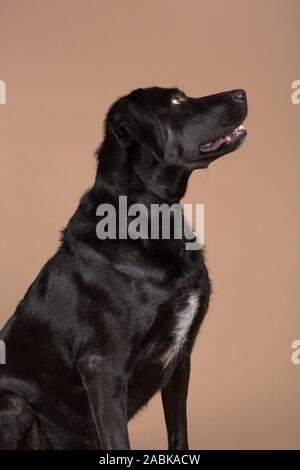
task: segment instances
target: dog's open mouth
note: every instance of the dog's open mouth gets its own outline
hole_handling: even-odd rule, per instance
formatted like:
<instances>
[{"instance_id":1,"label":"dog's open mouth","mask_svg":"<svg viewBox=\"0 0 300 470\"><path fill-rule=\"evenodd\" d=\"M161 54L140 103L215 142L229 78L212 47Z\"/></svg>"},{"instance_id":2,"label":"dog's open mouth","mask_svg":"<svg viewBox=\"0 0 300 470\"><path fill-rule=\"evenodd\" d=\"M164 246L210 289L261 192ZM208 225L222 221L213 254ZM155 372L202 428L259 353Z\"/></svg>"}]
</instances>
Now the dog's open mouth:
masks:
<instances>
[{"instance_id":1,"label":"dog's open mouth","mask_svg":"<svg viewBox=\"0 0 300 470\"><path fill-rule=\"evenodd\" d=\"M232 146L238 142L241 138L245 136L247 132L244 127L243 125L240 125L231 133L223 137L218 138L213 140L210 142L200 146L200 151L204 153L214 152L220 149L221 147L226 146Z\"/></svg>"}]
</instances>

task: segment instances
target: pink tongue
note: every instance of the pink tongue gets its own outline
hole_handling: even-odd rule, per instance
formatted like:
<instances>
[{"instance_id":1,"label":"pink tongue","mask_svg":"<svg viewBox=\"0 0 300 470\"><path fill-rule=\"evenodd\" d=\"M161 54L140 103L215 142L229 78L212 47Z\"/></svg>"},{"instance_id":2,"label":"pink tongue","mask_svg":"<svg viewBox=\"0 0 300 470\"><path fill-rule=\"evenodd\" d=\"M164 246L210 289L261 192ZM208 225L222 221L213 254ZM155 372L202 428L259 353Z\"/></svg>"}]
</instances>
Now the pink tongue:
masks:
<instances>
[{"instance_id":1,"label":"pink tongue","mask_svg":"<svg viewBox=\"0 0 300 470\"><path fill-rule=\"evenodd\" d=\"M227 138L220 138L213 141L200 147L202 152L209 152L217 149L221 146L224 141L228 141L227 139L231 140L230 136L225 137Z\"/></svg>"},{"instance_id":2,"label":"pink tongue","mask_svg":"<svg viewBox=\"0 0 300 470\"><path fill-rule=\"evenodd\" d=\"M210 152L216 150L224 143L229 143L236 139L236 137L237 137L243 133L243 131L241 130L236 129L236 130L232 132L232 134L225 136L227 137L217 139L211 142L200 147L201 151L204 152Z\"/></svg>"}]
</instances>

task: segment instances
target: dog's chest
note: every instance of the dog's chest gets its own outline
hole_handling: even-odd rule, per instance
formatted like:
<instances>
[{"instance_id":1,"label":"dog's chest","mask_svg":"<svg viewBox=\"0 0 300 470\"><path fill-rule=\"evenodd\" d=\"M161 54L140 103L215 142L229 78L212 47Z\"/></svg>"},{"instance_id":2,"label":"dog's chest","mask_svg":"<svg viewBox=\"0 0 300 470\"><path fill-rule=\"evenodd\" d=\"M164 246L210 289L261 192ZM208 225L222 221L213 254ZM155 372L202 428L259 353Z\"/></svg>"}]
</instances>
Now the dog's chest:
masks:
<instances>
[{"instance_id":1,"label":"dog's chest","mask_svg":"<svg viewBox=\"0 0 300 470\"><path fill-rule=\"evenodd\" d=\"M130 360L134 370L138 370L147 365L150 369L153 364L160 365L159 370L166 369L169 364L174 365L180 358L180 353L186 348L190 350L195 339L198 329L203 318L203 306L205 302L207 275L203 261L200 254L192 260L192 255L186 254L187 262L181 264L180 269L174 264L177 269L167 282L156 283L151 279L146 281L139 279L131 284L131 307L130 342L131 347Z\"/></svg>"},{"instance_id":2,"label":"dog's chest","mask_svg":"<svg viewBox=\"0 0 300 470\"><path fill-rule=\"evenodd\" d=\"M160 361L163 367L166 367L174 357L178 355L184 346L186 341L194 319L197 313L199 305L199 293L195 291L189 294L187 298L184 306L179 306L175 307L172 317L173 321L169 331L167 344L159 358Z\"/></svg>"}]
</instances>

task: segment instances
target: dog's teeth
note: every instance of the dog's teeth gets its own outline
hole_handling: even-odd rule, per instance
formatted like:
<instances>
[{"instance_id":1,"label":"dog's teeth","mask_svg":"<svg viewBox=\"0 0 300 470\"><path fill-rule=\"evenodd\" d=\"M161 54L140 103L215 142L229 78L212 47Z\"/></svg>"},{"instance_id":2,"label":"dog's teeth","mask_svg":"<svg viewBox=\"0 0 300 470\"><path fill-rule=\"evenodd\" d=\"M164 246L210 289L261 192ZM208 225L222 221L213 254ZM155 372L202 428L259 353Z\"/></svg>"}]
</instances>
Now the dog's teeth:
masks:
<instances>
[{"instance_id":1,"label":"dog's teeth","mask_svg":"<svg viewBox=\"0 0 300 470\"><path fill-rule=\"evenodd\" d=\"M238 130L244 130L244 126L242 125L241 124L238 128Z\"/></svg>"}]
</instances>

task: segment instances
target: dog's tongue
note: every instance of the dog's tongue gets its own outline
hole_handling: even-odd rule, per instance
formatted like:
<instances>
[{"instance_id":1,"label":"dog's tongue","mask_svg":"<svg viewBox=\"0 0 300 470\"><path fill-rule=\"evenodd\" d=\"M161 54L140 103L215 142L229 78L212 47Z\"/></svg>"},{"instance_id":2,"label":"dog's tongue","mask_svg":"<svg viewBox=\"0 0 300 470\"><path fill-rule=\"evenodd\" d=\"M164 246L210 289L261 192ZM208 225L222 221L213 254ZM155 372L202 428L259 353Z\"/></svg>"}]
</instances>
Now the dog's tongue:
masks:
<instances>
[{"instance_id":1,"label":"dog's tongue","mask_svg":"<svg viewBox=\"0 0 300 470\"><path fill-rule=\"evenodd\" d=\"M225 138L220 138L210 142L207 144L201 146L200 148L202 152L210 152L216 150L225 142L227 137Z\"/></svg>"},{"instance_id":2,"label":"dog's tongue","mask_svg":"<svg viewBox=\"0 0 300 470\"><path fill-rule=\"evenodd\" d=\"M238 137L245 132L244 128L241 124L239 127L235 129L232 133L224 137L219 138L212 141L206 144L201 146L200 148L202 152L209 152L217 150L220 146L224 143L228 144L235 141L237 137Z\"/></svg>"}]
</instances>

